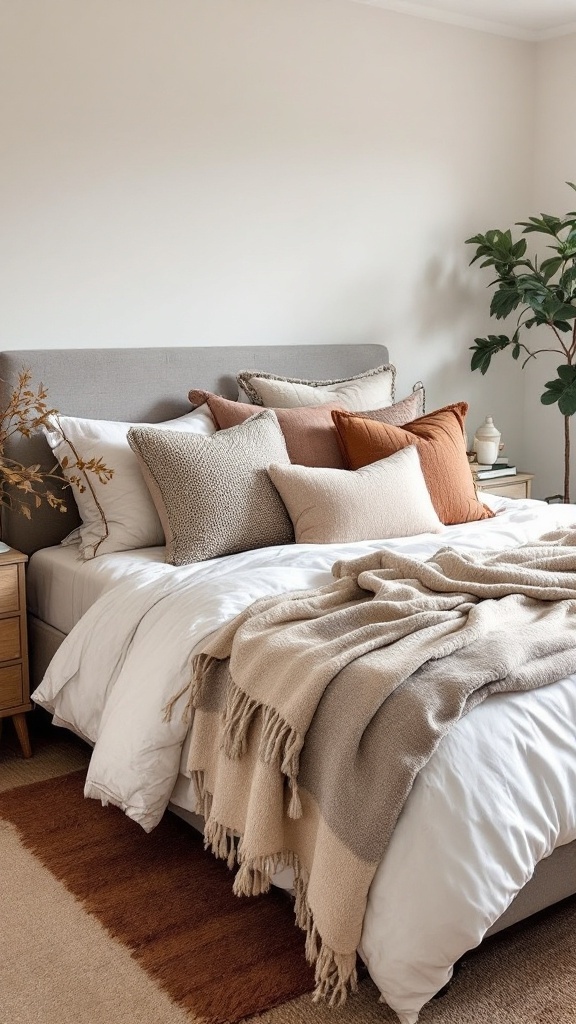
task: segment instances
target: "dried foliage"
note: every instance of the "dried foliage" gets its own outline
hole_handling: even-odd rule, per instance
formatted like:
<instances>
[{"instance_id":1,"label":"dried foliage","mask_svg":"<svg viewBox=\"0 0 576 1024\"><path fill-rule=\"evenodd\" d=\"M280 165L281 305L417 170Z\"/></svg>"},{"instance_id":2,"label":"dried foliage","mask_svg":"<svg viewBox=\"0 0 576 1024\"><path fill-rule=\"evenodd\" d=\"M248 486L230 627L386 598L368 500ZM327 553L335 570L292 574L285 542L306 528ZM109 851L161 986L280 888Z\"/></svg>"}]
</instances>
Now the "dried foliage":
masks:
<instances>
[{"instance_id":1,"label":"dried foliage","mask_svg":"<svg viewBox=\"0 0 576 1024\"><path fill-rule=\"evenodd\" d=\"M101 483L106 483L113 476L113 470L108 468L99 457L84 461L75 452L75 461L64 460L62 466L69 474L68 478L62 475L57 462L51 470L45 470L39 465L25 466L7 457L5 453L7 441L16 434L28 438L43 427L50 427L49 417L58 417L58 410L49 407L47 390L41 383L35 391L31 384L31 371L25 367L19 374L17 383L12 391L6 408L0 411L0 505L21 513L30 520L33 509L38 508L45 500L51 507L63 512L67 511L66 500L53 491L54 483L76 486L81 493L90 487L90 475L96 476Z\"/></svg>"}]
</instances>

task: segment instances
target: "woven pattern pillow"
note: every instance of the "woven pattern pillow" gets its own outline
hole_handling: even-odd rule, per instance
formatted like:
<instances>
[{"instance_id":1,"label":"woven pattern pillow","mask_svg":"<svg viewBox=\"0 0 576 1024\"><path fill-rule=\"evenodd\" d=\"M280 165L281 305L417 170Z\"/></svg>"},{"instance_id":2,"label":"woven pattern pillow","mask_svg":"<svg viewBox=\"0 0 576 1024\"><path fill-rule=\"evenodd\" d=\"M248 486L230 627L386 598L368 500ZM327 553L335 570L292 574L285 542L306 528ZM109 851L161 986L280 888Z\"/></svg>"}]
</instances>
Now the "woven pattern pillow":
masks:
<instances>
[{"instance_id":1,"label":"woven pattern pillow","mask_svg":"<svg viewBox=\"0 0 576 1024\"><path fill-rule=\"evenodd\" d=\"M364 410L391 405L394 401L396 369L391 365L383 365L347 379L314 381L283 377L256 371L244 371L237 375L237 383L253 404L274 408L291 408L329 403L334 402L347 410Z\"/></svg>"},{"instance_id":2,"label":"woven pattern pillow","mask_svg":"<svg viewBox=\"0 0 576 1024\"><path fill-rule=\"evenodd\" d=\"M467 403L462 402L451 405L423 416L402 427L397 427L336 410L331 414L339 436L344 457L350 469L356 469L393 454L409 445L417 447L424 476L433 503L441 522L447 525L479 520L492 517L493 513L477 499L475 487L467 457L464 428Z\"/></svg>"},{"instance_id":3,"label":"woven pattern pillow","mask_svg":"<svg viewBox=\"0 0 576 1024\"><path fill-rule=\"evenodd\" d=\"M313 467L346 468L331 415L331 410L339 407L331 403L325 405L286 409L275 409L280 427L284 435L289 456L292 463ZM254 406L229 400L205 391L196 389L189 392L189 401L200 408L206 403L215 422L220 429L226 429L244 422L257 411ZM357 414L395 424L407 423L421 414L423 402L423 389L419 389L404 400L391 406Z\"/></svg>"},{"instance_id":4,"label":"woven pattern pillow","mask_svg":"<svg viewBox=\"0 0 576 1024\"><path fill-rule=\"evenodd\" d=\"M387 458L353 472L331 469L316 469L300 466L270 465L268 472L290 514L297 543L321 543L346 542L418 535L426 532L439 533L443 528L432 504L415 447L410 446Z\"/></svg>"},{"instance_id":5,"label":"woven pattern pillow","mask_svg":"<svg viewBox=\"0 0 576 1024\"><path fill-rule=\"evenodd\" d=\"M148 426L133 427L128 434L128 441L139 460L164 529L166 540L166 561L174 565L181 565L246 550L293 541L293 530L288 514L268 476L267 467L271 462L290 464L286 446L275 415L271 410L265 410L234 429L218 431L209 437L158 430Z\"/></svg>"},{"instance_id":6,"label":"woven pattern pillow","mask_svg":"<svg viewBox=\"0 0 576 1024\"><path fill-rule=\"evenodd\" d=\"M90 419L56 415L49 420L49 427L44 432L48 442L61 467L63 476L82 475L69 467L79 458L85 462L100 458L113 473L112 479L103 484L95 474L86 474L83 492L72 484L71 491L75 499L82 522L78 534L75 530L71 538L79 536L81 556L86 560L102 554L164 544L164 532L137 461L127 441L127 434L131 424L126 422ZM190 412L179 418L154 425L156 429L185 431L206 435L216 432L216 426L208 410L204 407Z\"/></svg>"}]
</instances>

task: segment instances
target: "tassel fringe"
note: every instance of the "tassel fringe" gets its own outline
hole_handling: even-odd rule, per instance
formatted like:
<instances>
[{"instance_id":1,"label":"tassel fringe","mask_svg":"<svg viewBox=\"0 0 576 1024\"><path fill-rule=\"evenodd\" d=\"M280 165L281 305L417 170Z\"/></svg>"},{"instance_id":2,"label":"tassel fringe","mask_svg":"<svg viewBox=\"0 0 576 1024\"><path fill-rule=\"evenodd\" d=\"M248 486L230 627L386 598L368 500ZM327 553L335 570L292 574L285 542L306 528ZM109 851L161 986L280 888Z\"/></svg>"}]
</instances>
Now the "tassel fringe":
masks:
<instances>
[{"instance_id":1,"label":"tassel fringe","mask_svg":"<svg viewBox=\"0 0 576 1024\"><path fill-rule=\"evenodd\" d=\"M331 1007L345 1003L349 993L357 992L356 954L338 954L322 943L315 962L315 973L316 987L313 994L313 1002L325 1001Z\"/></svg>"},{"instance_id":2,"label":"tassel fringe","mask_svg":"<svg viewBox=\"0 0 576 1024\"><path fill-rule=\"evenodd\" d=\"M212 794L206 789L204 772L195 770L191 772L191 777L194 787L196 799L196 812L202 816L206 820L210 817L212 802Z\"/></svg>"},{"instance_id":3,"label":"tassel fringe","mask_svg":"<svg viewBox=\"0 0 576 1024\"><path fill-rule=\"evenodd\" d=\"M166 723L170 722L175 705L185 693L189 691L189 697L182 714L182 722L187 723L191 722L193 709L198 707L205 687L211 676L223 664L220 660L202 653L192 658L192 674L191 681L187 682L182 689L169 700L163 709L163 721Z\"/></svg>"},{"instance_id":4,"label":"tassel fringe","mask_svg":"<svg viewBox=\"0 0 576 1024\"><path fill-rule=\"evenodd\" d=\"M258 702L251 698L236 686L230 685L228 690L226 707L224 715L224 722L222 742L222 746L227 757L234 760L238 759L246 753L249 728L260 706Z\"/></svg>"},{"instance_id":5,"label":"tassel fringe","mask_svg":"<svg viewBox=\"0 0 576 1024\"><path fill-rule=\"evenodd\" d=\"M199 706L203 693L205 687L210 678L218 669L222 665L222 661L204 653L200 653L192 659L192 676L190 700L191 707L195 707Z\"/></svg>"},{"instance_id":6,"label":"tassel fringe","mask_svg":"<svg viewBox=\"0 0 576 1024\"><path fill-rule=\"evenodd\" d=\"M176 704L180 699L188 690L191 684L188 681L183 688L167 702L163 709L163 722L168 724L171 720L173 711ZM190 699L183 710L182 721L187 721L190 717Z\"/></svg>"},{"instance_id":7,"label":"tassel fringe","mask_svg":"<svg viewBox=\"0 0 576 1024\"><path fill-rule=\"evenodd\" d=\"M356 954L341 954L334 951L322 941L313 919L313 915L307 899L308 876L299 859L291 850L274 854L247 857L240 842L236 855L239 866L234 882L233 891L236 896L255 896L267 893L270 889L272 876L280 867L290 867L294 870L295 909L296 924L306 933L305 952L308 963L315 964L315 979L316 985L313 995L313 1002L325 1001L330 1007L343 1004L347 999L348 995L357 991ZM230 832L215 823L207 824L206 837L214 853L224 859ZM208 825L210 825L210 839L208 840Z\"/></svg>"},{"instance_id":8,"label":"tassel fringe","mask_svg":"<svg viewBox=\"0 0 576 1024\"><path fill-rule=\"evenodd\" d=\"M204 845L205 849L209 850L219 859L226 860L228 868L232 869L236 862L236 837L234 831L214 821L209 819L206 823L204 831Z\"/></svg>"},{"instance_id":9,"label":"tassel fringe","mask_svg":"<svg viewBox=\"0 0 576 1024\"><path fill-rule=\"evenodd\" d=\"M249 729L257 714L261 713L263 717L262 730L258 752L258 758L266 764L279 763L280 772L288 778L291 794L288 810L289 817L296 819L302 817L302 808L298 792L297 782L300 754L304 738L285 721L276 709L260 704L235 685L229 685L224 720L222 746L226 756L233 760L239 759L246 754Z\"/></svg>"},{"instance_id":10,"label":"tassel fringe","mask_svg":"<svg viewBox=\"0 0 576 1024\"><path fill-rule=\"evenodd\" d=\"M345 1003L349 993L357 991L356 954L337 953L321 941L307 897L308 873L293 851L283 851L265 855L250 856L233 830L211 818L212 796L206 788L204 771L192 771L192 778L197 800L197 808L206 820L203 844L218 858L226 861L229 868L238 867L232 890L236 896L256 896L269 892L273 873L281 867L290 867L294 870L295 914L296 923L306 934L305 951L308 962L315 965L315 986L313 1002L324 1001L331 1007ZM288 780L290 795L287 811L289 817L295 819L303 816L297 781L303 738L280 715L277 710L258 703L233 684L229 678L226 708L224 713L222 746L226 756L233 760L238 759L246 753L250 726L258 713L262 714L262 728L258 756L266 764L277 762L281 772ZM199 706L204 688L221 661L202 653L193 660L193 681L180 691L164 708L165 721L169 721L175 704L190 687L190 695L183 714L191 718L192 709Z\"/></svg>"}]
</instances>

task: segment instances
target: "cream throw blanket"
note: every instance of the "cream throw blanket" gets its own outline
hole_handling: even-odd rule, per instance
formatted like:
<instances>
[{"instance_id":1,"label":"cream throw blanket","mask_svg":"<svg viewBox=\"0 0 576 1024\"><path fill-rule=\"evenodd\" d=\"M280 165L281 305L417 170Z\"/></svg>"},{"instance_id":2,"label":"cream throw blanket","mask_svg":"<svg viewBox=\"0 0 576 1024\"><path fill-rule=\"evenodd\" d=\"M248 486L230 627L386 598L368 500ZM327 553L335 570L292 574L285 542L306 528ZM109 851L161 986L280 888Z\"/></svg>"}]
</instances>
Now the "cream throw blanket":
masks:
<instances>
[{"instance_id":1,"label":"cream throw blanket","mask_svg":"<svg viewBox=\"0 0 576 1024\"><path fill-rule=\"evenodd\" d=\"M283 864L294 868L297 922L306 932L306 954L316 965L316 997L341 1002L356 984L355 960L370 883L416 776L453 723L492 693L532 689L576 672L576 528L503 553L465 555L445 547L425 563L387 550L333 566L334 582L326 587L258 601L215 634L194 661L191 703L194 709L189 765L206 822L205 843L218 856L240 865L233 886L237 894L257 894L269 888L271 875Z\"/></svg>"}]
</instances>

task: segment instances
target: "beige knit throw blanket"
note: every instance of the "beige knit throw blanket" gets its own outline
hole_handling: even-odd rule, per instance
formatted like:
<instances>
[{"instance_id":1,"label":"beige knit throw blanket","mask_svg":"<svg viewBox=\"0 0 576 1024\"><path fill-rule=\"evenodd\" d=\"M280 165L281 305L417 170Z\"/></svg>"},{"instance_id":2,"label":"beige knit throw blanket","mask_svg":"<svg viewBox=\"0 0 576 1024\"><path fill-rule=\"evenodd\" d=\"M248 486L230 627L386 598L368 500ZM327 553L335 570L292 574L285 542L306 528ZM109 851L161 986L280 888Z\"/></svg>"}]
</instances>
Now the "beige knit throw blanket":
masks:
<instances>
[{"instance_id":1,"label":"beige knit throw blanket","mask_svg":"<svg viewBox=\"0 0 576 1024\"><path fill-rule=\"evenodd\" d=\"M240 865L233 885L236 894L256 894L268 890L271 876L281 864L294 868L297 922L306 932L306 954L316 966L316 997L341 1002L356 985L355 963L369 886L416 776L453 723L492 693L536 688L576 672L576 528L503 553L463 554L445 547L425 563L387 550L333 566L334 583L324 587L259 601L214 635L194 661L191 704L195 707L188 764L206 821L205 843L218 856Z\"/></svg>"}]
</instances>

